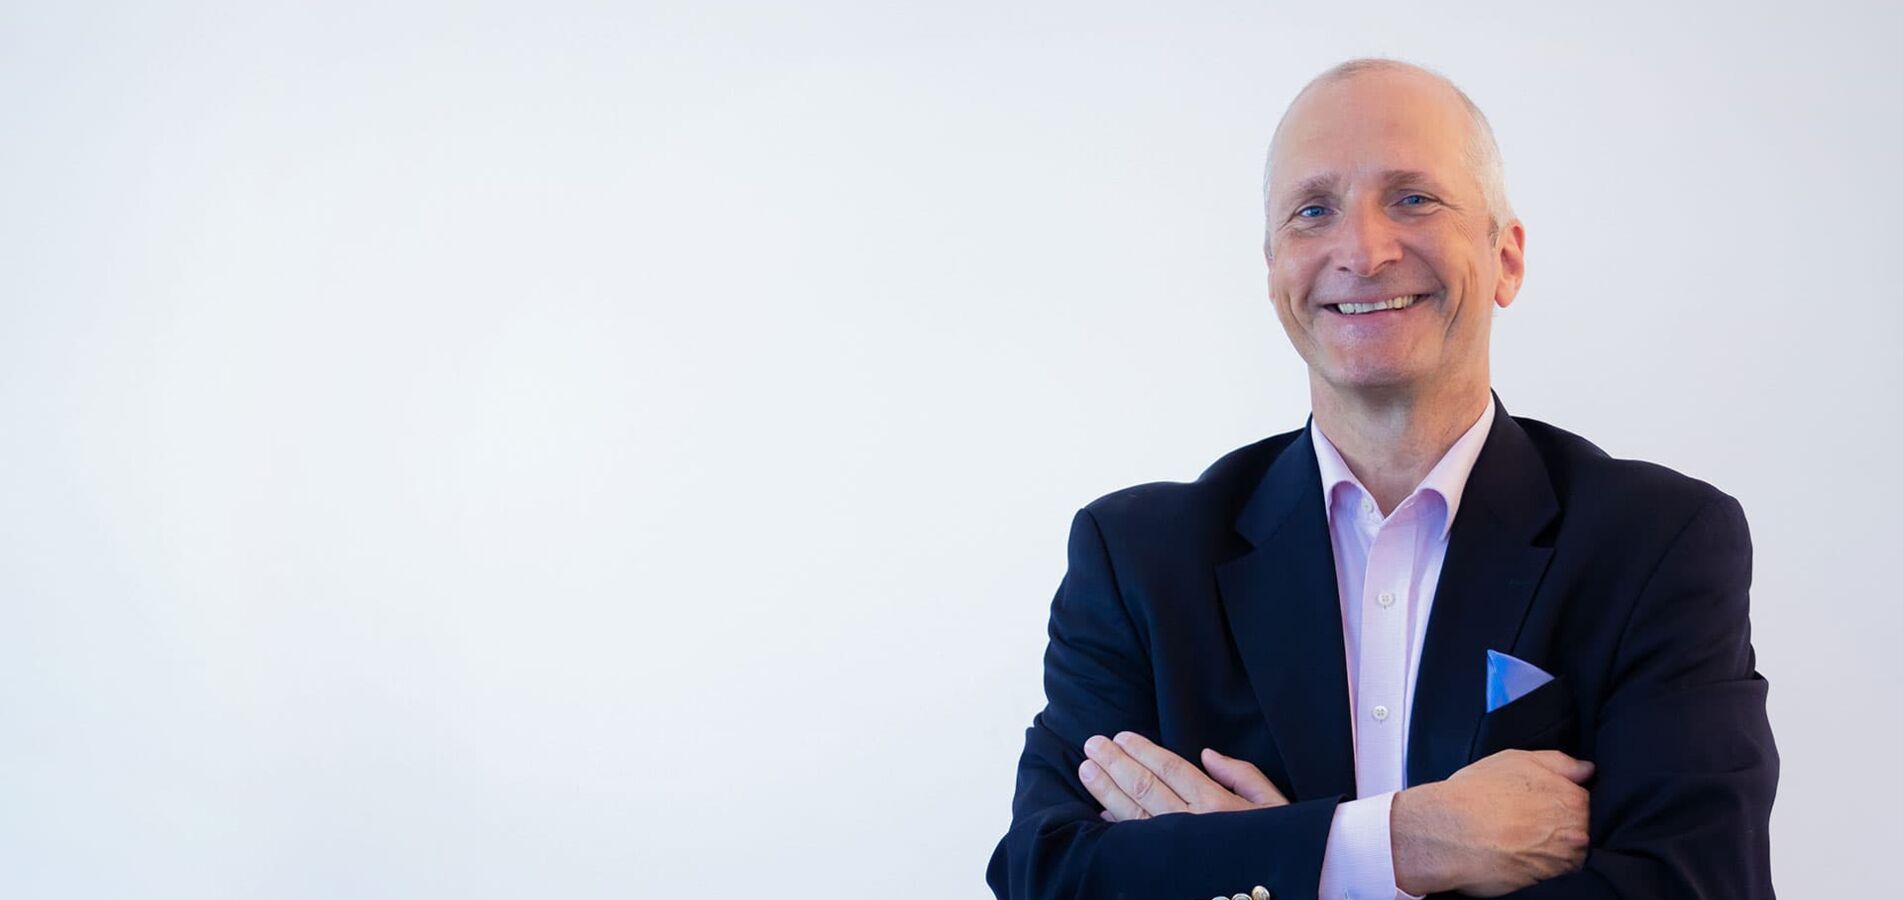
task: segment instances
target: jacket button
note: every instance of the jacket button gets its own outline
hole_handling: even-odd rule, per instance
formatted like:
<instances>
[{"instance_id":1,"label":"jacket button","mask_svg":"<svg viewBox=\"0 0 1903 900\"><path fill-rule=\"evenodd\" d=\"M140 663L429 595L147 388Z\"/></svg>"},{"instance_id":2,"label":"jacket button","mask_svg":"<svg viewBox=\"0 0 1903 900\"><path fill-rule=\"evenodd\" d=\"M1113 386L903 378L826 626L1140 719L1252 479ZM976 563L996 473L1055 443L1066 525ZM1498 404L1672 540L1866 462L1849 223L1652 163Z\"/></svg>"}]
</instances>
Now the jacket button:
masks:
<instances>
[{"instance_id":1,"label":"jacket button","mask_svg":"<svg viewBox=\"0 0 1903 900\"><path fill-rule=\"evenodd\" d=\"M1250 896L1250 900L1272 900L1272 895L1265 887L1258 885L1254 887Z\"/></svg>"}]
</instances>

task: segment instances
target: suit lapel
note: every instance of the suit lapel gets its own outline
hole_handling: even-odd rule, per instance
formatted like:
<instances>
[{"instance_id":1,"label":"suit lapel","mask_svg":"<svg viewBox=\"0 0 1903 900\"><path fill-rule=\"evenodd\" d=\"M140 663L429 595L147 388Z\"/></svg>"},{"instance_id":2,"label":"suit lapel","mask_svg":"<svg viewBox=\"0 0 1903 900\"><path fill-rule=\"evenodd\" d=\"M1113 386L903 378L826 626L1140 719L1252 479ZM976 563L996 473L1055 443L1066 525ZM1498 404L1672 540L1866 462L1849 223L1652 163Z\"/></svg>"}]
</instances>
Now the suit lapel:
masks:
<instances>
[{"instance_id":1,"label":"suit lapel","mask_svg":"<svg viewBox=\"0 0 1903 900\"><path fill-rule=\"evenodd\" d=\"M1251 551L1216 568L1221 600L1244 666L1286 767L1294 801L1336 794L1355 796L1353 748L1348 713L1345 654L1333 557L1312 439L1305 428L1271 465L1235 523L1254 547Z\"/></svg>"},{"instance_id":2,"label":"suit lapel","mask_svg":"<svg viewBox=\"0 0 1903 900\"><path fill-rule=\"evenodd\" d=\"M1508 415L1495 396L1495 419L1463 491L1433 602L1416 681L1407 752L1407 785L1443 780L1471 760L1473 744L1485 706L1485 650L1510 651L1553 550L1539 543L1546 525L1559 513L1546 468L1524 430Z\"/></svg>"}]
</instances>

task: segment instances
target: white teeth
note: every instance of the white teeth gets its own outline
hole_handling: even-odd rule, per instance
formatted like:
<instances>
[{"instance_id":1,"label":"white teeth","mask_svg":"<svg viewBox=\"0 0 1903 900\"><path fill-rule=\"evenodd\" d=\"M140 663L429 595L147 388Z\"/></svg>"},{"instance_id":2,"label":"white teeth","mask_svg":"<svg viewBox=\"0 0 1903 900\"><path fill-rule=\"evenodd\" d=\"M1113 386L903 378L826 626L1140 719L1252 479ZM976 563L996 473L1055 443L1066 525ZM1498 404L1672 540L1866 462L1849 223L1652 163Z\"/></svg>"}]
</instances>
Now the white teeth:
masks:
<instances>
[{"instance_id":1,"label":"white teeth","mask_svg":"<svg viewBox=\"0 0 1903 900\"><path fill-rule=\"evenodd\" d=\"M1403 295L1380 301L1368 303L1348 303L1336 304L1334 308L1345 314L1354 315L1381 310L1406 308L1422 295Z\"/></svg>"}]
</instances>

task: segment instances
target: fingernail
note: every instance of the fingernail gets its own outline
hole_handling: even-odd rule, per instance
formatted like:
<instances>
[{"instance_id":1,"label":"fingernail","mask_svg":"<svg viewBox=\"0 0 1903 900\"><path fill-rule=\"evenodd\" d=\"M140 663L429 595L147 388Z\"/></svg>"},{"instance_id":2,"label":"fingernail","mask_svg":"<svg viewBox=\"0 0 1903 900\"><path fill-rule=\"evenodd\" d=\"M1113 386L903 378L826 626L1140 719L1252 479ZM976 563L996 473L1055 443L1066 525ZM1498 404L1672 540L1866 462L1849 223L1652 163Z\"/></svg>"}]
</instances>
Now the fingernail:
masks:
<instances>
[{"instance_id":1,"label":"fingernail","mask_svg":"<svg viewBox=\"0 0 1903 900\"><path fill-rule=\"evenodd\" d=\"M1087 763L1080 768L1080 776L1083 781L1090 782L1095 780L1097 768L1094 764Z\"/></svg>"},{"instance_id":2,"label":"fingernail","mask_svg":"<svg viewBox=\"0 0 1903 900\"><path fill-rule=\"evenodd\" d=\"M1120 746L1127 746L1132 736L1132 732L1120 732L1115 736L1114 741Z\"/></svg>"},{"instance_id":3,"label":"fingernail","mask_svg":"<svg viewBox=\"0 0 1903 900\"><path fill-rule=\"evenodd\" d=\"M1106 739L1101 735L1094 735L1084 743L1084 749L1088 755L1095 755L1100 749L1102 744Z\"/></svg>"}]
</instances>

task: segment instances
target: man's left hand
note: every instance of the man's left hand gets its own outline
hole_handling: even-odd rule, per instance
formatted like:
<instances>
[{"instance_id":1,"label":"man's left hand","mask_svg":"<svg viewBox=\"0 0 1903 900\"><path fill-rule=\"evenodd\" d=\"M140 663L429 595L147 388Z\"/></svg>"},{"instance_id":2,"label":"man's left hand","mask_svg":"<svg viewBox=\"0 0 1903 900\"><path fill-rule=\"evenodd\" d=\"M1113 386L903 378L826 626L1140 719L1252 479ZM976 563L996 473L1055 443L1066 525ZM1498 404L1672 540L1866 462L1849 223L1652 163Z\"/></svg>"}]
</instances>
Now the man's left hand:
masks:
<instances>
[{"instance_id":1,"label":"man's left hand","mask_svg":"<svg viewBox=\"0 0 1903 900\"><path fill-rule=\"evenodd\" d=\"M1137 733L1124 731L1112 740L1096 734L1084 743L1087 759L1080 765L1079 776L1087 789L1105 809L1100 816L1111 823L1177 812L1199 813L1250 809L1287 805L1287 799L1254 764L1204 748L1201 759L1209 774Z\"/></svg>"}]
</instances>

